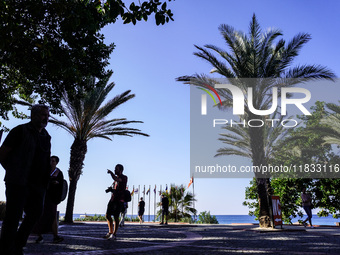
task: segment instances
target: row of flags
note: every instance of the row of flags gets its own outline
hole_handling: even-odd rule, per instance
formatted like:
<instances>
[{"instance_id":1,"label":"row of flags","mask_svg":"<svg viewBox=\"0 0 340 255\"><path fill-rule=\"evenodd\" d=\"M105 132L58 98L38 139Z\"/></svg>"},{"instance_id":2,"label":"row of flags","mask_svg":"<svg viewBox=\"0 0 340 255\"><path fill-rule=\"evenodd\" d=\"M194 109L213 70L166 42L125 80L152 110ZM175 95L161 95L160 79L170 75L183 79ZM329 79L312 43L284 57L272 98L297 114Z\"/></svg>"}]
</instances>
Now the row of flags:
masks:
<instances>
[{"instance_id":1,"label":"row of flags","mask_svg":"<svg viewBox=\"0 0 340 255\"><path fill-rule=\"evenodd\" d=\"M131 195L132 197L135 193L138 194L139 192L139 188L134 189L133 187L133 190L131 191ZM147 191L145 191L145 187L144 185L144 189L142 193L145 195L146 194L147 196L150 192L150 186ZM188 187L188 189L191 185L192 183L193 185L194 180L192 176L189 182ZM165 192L168 193L168 185L166 185ZM154 191L154 194L156 194L156 184L155 187L153 191ZM159 195L161 195L162 191L159 191Z\"/></svg>"}]
</instances>

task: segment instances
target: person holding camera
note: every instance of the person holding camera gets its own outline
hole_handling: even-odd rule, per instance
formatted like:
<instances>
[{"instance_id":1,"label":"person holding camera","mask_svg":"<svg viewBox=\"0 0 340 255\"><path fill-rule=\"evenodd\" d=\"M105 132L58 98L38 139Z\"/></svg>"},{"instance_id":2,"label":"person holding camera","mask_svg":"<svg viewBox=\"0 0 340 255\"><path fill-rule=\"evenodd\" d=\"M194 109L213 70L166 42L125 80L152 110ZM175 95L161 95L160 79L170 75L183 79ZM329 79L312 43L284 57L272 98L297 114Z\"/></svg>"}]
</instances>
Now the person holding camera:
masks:
<instances>
[{"instance_id":1,"label":"person holding camera","mask_svg":"<svg viewBox=\"0 0 340 255\"><path fill-rule=\"evenodd\" d=\"M123 173L124 167L120 164L115 165L115 174L110 170L107 171L108 174L110 174L114 181L112 186L105 190L107 193L112 192L110 200L107 206L106 217L109 229L109 231L104 238L110 240L115 240L119 224L119 217L120 213L124 210L124 191L125 193L128 178ZM113 227L113 222L112 215L113 215L115 223Z\"/></svg>"}]
</instances>

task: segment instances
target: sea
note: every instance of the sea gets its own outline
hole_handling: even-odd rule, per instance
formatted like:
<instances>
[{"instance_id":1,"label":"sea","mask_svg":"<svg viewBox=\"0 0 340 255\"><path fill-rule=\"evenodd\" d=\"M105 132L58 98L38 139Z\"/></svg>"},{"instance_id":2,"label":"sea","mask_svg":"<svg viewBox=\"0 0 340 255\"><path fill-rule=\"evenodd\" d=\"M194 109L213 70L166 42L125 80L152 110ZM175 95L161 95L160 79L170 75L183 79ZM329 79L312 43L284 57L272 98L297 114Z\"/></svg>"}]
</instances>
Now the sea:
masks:
<instances>
[{"instance_id":1,"label":"sea","mask_svg":"<svg viewBox=\"0 0 340 255\"><path fill-rule=\"evenodd\" d=\"M242 223L240 224L249 223L258 223L258 221L256 221L254 216L244 215L213 215L211 216L216 216L216 218L219 224L231 224ZM340 218L336 219L331 216L325 217L320 217L316 215L313 215L312 220L312 224L315 225L326 225L335 226L336 222L340 222ZM147 222L152 222L154 219L154 215L146 215L148 214L144 215L144 221ZM74 214L73 217L75 219L77 218L81 218L85 216L84 212L83 214ZM291 221L294 223L299 222L297 221L301 218L296 218ZM94 216L95 214L86 214L86 215L90 216ZM61 212L60 217L65 216ZM131 218L132 215L128 215L126 216ZM133 215L133 218L137 217L137 215ZM95 215L106 215L104 214L97 214ZM306 219L306 216L304 216L303 219Z\"/></svg>"}]
</instances>

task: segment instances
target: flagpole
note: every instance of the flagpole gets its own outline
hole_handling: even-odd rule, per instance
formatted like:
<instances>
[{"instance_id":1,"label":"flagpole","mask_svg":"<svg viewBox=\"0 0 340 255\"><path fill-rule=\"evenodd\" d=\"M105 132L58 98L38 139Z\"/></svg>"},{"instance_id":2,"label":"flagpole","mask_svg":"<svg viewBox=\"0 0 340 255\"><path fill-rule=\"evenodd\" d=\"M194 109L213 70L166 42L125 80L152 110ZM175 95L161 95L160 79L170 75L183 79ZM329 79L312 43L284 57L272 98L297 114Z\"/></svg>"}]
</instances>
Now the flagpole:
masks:
<instances>
[{"instance_id":1,"label":"flagpole","mask_svg":"<svg viewBox=\"0 0 340 255\"><path fill-rule=\"evenodd\" d=\"M138 199L137 203L139 203L140 199L140 192L141 194L140 189L140 185L138 185Z\"/></svg>"},{"instance_id":2,"label":"flagpole","mask_svg":"<svg viewBox=\"0 0 340 255\"><path fill-rule=\"evenodd\" d=\"M156 209L156 195L157 189L156 191L156 186L155 184L154 195L154 223L156 220L155 215L156 217L155 213Z\"/></svg>"},{"instance_id":3,"label":"flagpole","mask_svg":"<svg viewBox=\"0 0 340 255\"><path fill-rule=\"evenodd\" d=\"M132 222L133 216L133 206L134 196L132 196L132 203L131 207L132 211L131 220ZM136 193L134 192L135 188L134 190L134 184L133 187L133 193Z\"/></svg>"},{"instance_id":4,"label":"flagpole","mask_svg":"<svg viewBox=\"0 0 340 255\"><path fill-rule=\"evenodd\" d=\"M150 223L150 200L151 194L150 193L151 185L149 185L149 190L148 188L149 193L148 191L149 199L149 211L148 220Z\"/></svg>"},{"instance_id":5,"label":"flagpole","mask_svg":"<svg viewBox=\"0 0 340 255\"><path fill-rule=\"evenodd\" d=\"M192 183L193 185L193 199L196 197L194 195L195 194L194 191L194 184L195 186L194 176L192 176L193 183ZM196 221L196 211L194 214L194 221ZM195 209L195 201L193 200L193 208Z\"/></svg>"},{"instance_id":6,"label":"flagpole","mask_svg":"<svg viewBox=\"0 0 340 255\"><path fill-rule=\"evenodd\" d=\"M138 210L139 210L138 206L140 199L140 192L141 194L140 189L140 185L138 185L138 195L137 208L137 218L139 215L138 214Z\"/></svg>"},{"instance_id":7,"label":"flagpole","mask_svg":"<svg viewBox=\"0 0 340 255\"><path fill-rule=\"evenodd\" d=\"M162 185L160 185L160 188L159 197L161 203L162 188ZM162 209L161 205L160 204L160 209Z\"/></svg>"}]
</instances>

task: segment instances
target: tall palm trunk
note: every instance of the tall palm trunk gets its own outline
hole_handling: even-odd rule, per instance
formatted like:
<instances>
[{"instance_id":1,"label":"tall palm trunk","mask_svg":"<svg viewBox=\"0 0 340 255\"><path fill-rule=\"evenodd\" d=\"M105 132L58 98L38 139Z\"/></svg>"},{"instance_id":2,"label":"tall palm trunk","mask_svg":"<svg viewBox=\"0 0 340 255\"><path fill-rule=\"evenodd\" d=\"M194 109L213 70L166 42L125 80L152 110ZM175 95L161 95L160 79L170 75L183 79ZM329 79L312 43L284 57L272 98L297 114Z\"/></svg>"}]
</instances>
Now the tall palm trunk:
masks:
<instances>
[{"instance_id":1,"label":"tall palm trunk","mask_svg":"<svg viewBox=\"0 0 340 255\"><path fill-rule=\"evenodd\" d=\"M69 186L69 190L67 204L65 216L65 222L68 223L72 223L73 221L73 214L75 198L76 191L77 187L77 183L79 179L81 174L82 174L83 164L87 150L87 142L84 140L79 139L75 139L71 147L70 166L68 173L69 173L69 179L70 183Z\"/></svg>"},{"instance_id":2,"label":"tall palm trunk","mask_svg":"<svg viewBox=\"0 0 340 255\"><path fill-rule=\"evenodd\" d=\"M70 180L68 195L67 205L66 209L65 218L65 223L72 223L73 221L73 213L74 207L75 197L77 186L77 181L73 180Z\"/></svg>"},{"instance_id":3,"label":"tall palm trunk","mask_svg":"<svg viewBox=\"0 0 340 255\"><path fill-rule=\"evenodd\" d=\"M269 198L268 187L269 178L264 178L265 176L260 172L255 172L255 176L257 185L258 196L259 202L259 221L260 227L271 227L271 212L272 208L271 203ZM252 153L253 166L257 166L261 171L262 166L268 165L265 159L264 142L264 136L263 132L265 127L249 127L250 142ZM254 115L248 119L262 119L260 116ZM254 122L251 124L256 125Z\"/></svg>"}]
</instances>

